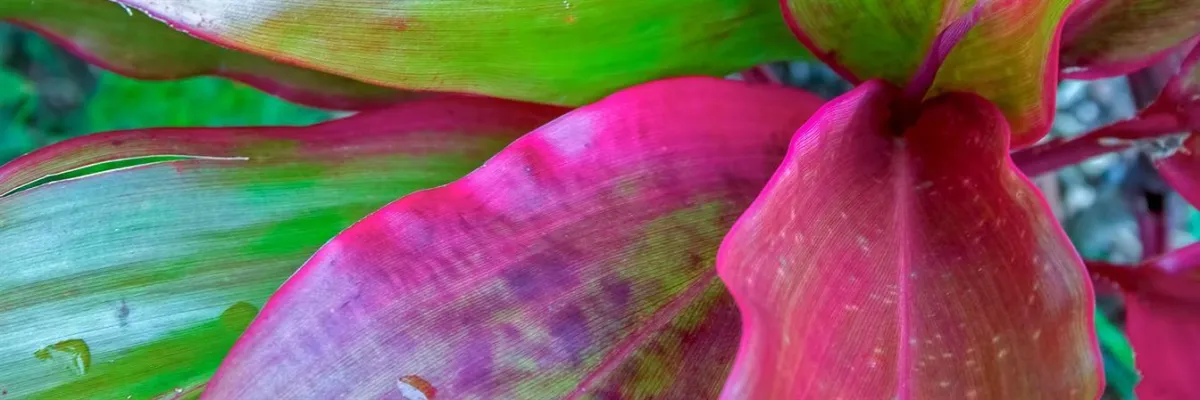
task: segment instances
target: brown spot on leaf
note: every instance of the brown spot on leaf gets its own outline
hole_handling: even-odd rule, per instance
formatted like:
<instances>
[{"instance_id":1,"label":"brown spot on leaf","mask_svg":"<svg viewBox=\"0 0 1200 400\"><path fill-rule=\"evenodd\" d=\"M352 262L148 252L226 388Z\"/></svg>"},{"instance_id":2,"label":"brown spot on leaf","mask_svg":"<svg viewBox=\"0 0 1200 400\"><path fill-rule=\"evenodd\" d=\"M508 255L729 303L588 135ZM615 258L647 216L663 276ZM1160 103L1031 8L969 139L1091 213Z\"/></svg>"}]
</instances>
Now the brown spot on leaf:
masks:
<instances>
[{"instance_id":1,"label":"brown spot on leaf","mask_svg":"<svg viewBox=\"0 0 1200 400\"><path fill-rule=\"evenodd\" d=\"M407 375L398 379L397 385L401 393L405 400L434 400L437 392L436 388L429 382L417 375Z\"/></svg>"},{"instance_id":2,"label":"brown spot on leaf","mask_svg":"<svg viewBox=\"0 0 1200 400\"><path fill-rule=\"evenodd\" d=\"M130 310L125 300L123 298L117 311L117 315L120 327L124 327L128 326L128 319L130 312Z\"/></svg>"}]
</instances>

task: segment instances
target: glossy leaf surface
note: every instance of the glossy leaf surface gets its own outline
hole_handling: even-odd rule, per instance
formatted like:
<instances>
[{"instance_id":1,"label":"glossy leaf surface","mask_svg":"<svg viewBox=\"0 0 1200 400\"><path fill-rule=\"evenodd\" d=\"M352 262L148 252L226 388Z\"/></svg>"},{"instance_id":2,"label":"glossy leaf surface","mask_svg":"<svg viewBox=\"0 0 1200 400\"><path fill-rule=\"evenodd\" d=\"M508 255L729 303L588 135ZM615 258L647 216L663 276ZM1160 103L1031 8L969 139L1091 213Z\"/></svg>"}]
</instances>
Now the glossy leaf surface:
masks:
<instances>
[{"instance_id":1,"label":"glossy leaf surface","mask_svg":"<svg viewBox=\"0 0 1200 400\"><path fill-rule=\"evenodd\" d=\"M1053 94L1057 79L1057 41L1061 20L1071 0L991 0L981 9L981 19L953 49L937 73L929 98L951 91L976 93L996 103L1008 118L1014 133L1012 144L1016 147L1032 144L1047 133L1053 114ZM818 56L842 71L843 76L852 81L880 78L899 86L905 85L917 72L939 33L967 13L976 4L975 0L894 1L890 0L844 1L812 0L782 0L798 37Z\"/></svg>"},{"instance_id":2,"label":"glossy leaf surface","mask_svg":"<svg viewBox=\"0 0 1200 400\"><path fill-rule=\"evenodd\" d=\"M1200 0L1081 0L1079 5L1069 17L1063 30L1060 60L1066 77L1074 79L1094 79L1128 74L1156 62L1181 43L1200 33Z\"/></svg>"},{"instance_id":3,"label":"glossy leaf surface","mask_svg":"<svg viewBox=\"0 0 1200 400\"><path fill-rule=\"evenodd\" d=\"M37 151L0 169L0 183L9 188L37 178L12 171L62 172L107 160L126 160L159 155L187 155L183 159L110 171L46 184L0 198L0 368L0 390L13 398L151 398L162 394L195 393L207 379L265 300L321 245L360 218L402 195L458 179L519 135L563 113L562 109L490 99L443 98L424 99L308 128L146 130L99 134L71 140Z\"/></svg>"},{"instance_id":4,"label":"glossy leaf surface","mask_svg":"<svg viewBox=\"0 0 1200 400\"><path fill-rule=\"evenodd\" d=\"M1135 351L1137 366L1143 378L1135 390L1140 399L1187 399L1200 397L1200 381L1195 380L1195 372L1200 366L1200 355L1196 351L1200 343L1200 244L1193 244L1133 268L1126 268L1103 265L1093 268L1093 272L1119 283L1125 293L1126 318L1126 331Z\"/></svg>"},{"instance_id":5,"label":"glossy leaf surface","mask_svg":"<svg viewBox=\"0 0 1200 400\"><path fill-rule=\"evenodd\" d=\"M583 105L627 86L663 77L694 74L723 75L764 62L797 58L805 53L786 30L774 0L520 0L498 1L456 0L359 0L352 3L328 0L120 0L126 4L149 12L184 30L228 46L380 85L419 90L462 92L556 104Z\"/></svg>"},{"instance_id":6,"label":"glossy leaf surface","mask_svg":"<svg viewBox=\"0 0 1200 400\"><path fill-rule=\"evenodd\" d=\"M263 57L227 49L193 38L143 14L123 7L109 0L37 0L37 1L0 1L0 18L32 28L93 63L123 75L144 79L176 79L202 75L219 75L232 78L291 101L318 107L337 109L357 109L374 108L418 96L414 94L376 86L338 76L278 63Z\"/></svg>"},{"instance_id":7,"label":"glossy leaf surface","mask_svg":"<svg viewBox=\"0 0 1200 400\"><path fill-rule=\"evenodd\" d=\"M393 398L422 389L446 399L656 398L663 399L715 398L731 364L740 330L736 308L717 278L713 263L720 238L763 186L784 155L788 139L818 105L816 96L786 88L704 78L688 78L656 82L631 88L573 112L525 136L466 177L447 186L406 196L348 229L324 247L271 298L263 312L227 358L209 388L212 398Z\"/></svg>"},{"instance_id":8,"label":"glossy leaf surface","mask_svg":"<svg viewBox=\"0 0 1200 400\"><path fill-rule=\"evenodd\" d=\"M898 91L873 80L822 108L798 133L782 166L722 244L718 268L743 313L744 334L737 361L723 393L726 398L901 399L1095 399L1103 387L1101 362L1092 326L1092 291L1080 260L1035 187L1007 159L1007 124L998 109L978 96L953 94L930 100L912 126L898 135L893 128L889 109Z\"/></svg>"}]
</instances>

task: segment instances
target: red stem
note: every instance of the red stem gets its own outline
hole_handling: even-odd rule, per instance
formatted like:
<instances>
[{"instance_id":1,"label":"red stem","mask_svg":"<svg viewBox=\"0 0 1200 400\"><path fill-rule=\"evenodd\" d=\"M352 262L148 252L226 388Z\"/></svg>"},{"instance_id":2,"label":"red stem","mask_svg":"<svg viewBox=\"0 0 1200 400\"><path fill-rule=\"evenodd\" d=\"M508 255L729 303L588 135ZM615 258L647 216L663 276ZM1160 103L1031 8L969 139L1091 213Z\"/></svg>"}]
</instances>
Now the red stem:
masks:
<instances>
[{"instance_id":1,"label":"red stem","mask_svg":"<svg viewBox=\"0 0 1200 400\"><path fill-rule=\"evenodd\" d=\"M953 49L980 20L984 8L988 0L978 0L968 13L958 18L937 35L925 59L904 90L904 96L910 104L919 104L924 98L933 83L937 73L943 63Z\"/></svg>"},{"instance_id":2,"label":"red stem","mask_svg":"<svg viewBox=\"0 0 1200 400\"><path fill-rule=\"evenodd\" d=\"M1135 265L1122 265L1099 261L1087 261L1086 265L1089 272L1099 283L1112 283L1125 292L1133 292L1137 290L1140 283L1153 276L1161 274L1174 275L1200 269L1200 241ZM1107 294L1111 293L1112 285L1096 285L1097 295Z\"/></svg>"},{"instance_id":3,"label":"red stem","mask_svg":"<svg viewBox=\"0 0 1200 400\"><path fill-rule=\"evenodd\" d=\"M745 82L767 84L781 85L783 84L780 78L766 65L758 65L756 66L741 72L742 77Z\"/></svg>"},{"instance_id":4,"label":"red stem","mask_svg":"<svg viewBox=\"0 0 1200 400\"><path fill-rule=\"evenodd\" d=\"M1097 295L1115 295L1114 290L1116 288L1124 292L1130 292L1136 290L1138 283L1142 279L1140 270L1137 266L1119 265L1101 261L1086 261L1085 264L1094 281L1101 284L1093 285Z\"/></svg>"},{"instance_id":5,"label":"red stem","mask_svg":"<svg viewBox=\"0 0 1200 400\"><path fill-rule=\"evenodd\" d=\"M1175 115L1167 113L1152 113L1132 119L1121 121L1098 129L1087 134L1068 140L1055 140L1011 153L1011 159L1027 176L1033 177L1084 161L1095 156L1126 149L1132 146L1134 140L1148 139L1180 132L1184 130L1181 121Z\"/></svg>"},{"instance_id":6,"label":"red stem","mask_svg":"<svg viewBox=\"0 0 1200 400\"><path fill-rule=\"evenodd\" d=\"M1200 270L1200 242L1198 242L1172 251L1145 263L1157 269L1169 273L1178 273L1190 270Z\"/></svg>"}]
</instances>

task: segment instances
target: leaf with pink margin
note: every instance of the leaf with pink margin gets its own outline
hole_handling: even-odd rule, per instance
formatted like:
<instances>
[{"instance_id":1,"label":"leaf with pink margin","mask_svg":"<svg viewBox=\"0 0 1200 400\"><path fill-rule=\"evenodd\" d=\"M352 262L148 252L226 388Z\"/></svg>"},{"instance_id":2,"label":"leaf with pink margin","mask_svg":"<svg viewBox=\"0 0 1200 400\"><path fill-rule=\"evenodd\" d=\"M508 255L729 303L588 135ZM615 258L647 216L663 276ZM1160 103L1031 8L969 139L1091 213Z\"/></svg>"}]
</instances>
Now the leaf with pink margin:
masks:
<instances>
[{"instance_id":1,"label":"leaf with pink margin","mask_svg":"<svg viewBox=\"0 0 1200 400\"><path fill-rule=\"evenodd\" d=\"M1103 265L1089 266L1095 274L1120 284L1125 296L1127 334L1136 354L1136 363L1143 377L1135 390L1140 399L1190 399L1200 397L1200 381L1195 379L1195 374L1200 365L1200 355L1196 351L1200 346L1200 244L1193 244L1134 267L1122 267Z\"/></svg>"},{"instance_id":2,"label":"leaf with pink margin","mask_svg":"<svg viewBox=\"0 0 1200 400\"><path fill-rule=\"evenodd\" d=\"M1136 94L1141 94L1140 98L1154 98L1151 103L1142 109L1132 118L1115 122L1071 139L1058 138L1012 153L1011 157L1024 173L1033 176L1049 173L1066 166L1079 163L1089 158L1142 145L1148 150L1154 150L1156 157L1166 156L1157 150L1167 150L1175 141L1171 137L1165 142L1154 142L1160 139L1200 129L1200 88L1197 84L1200 72L1196 67L1200 57L1200 48L1196 47L1200 37L1196 37L1175 48L1157 62L1139 71L1131 83Z\"/></svg>"},{"instance_id":3,"label":"leaf with pink margin","mask_svg":"<svg viewBox=\"0 0 1200 400\"><path fill-rule=\"evenodd\" d=\"M890 106L900 92L879 81L870 81L826 105L797 133L783 166L723 241L717 268L742 310L744 331L737 361L722 395L732 399L802 398L825 399L953 398L958 399L1095 399L1103 389L1102 366L1092 326L1092 292L1083 265L1035 187L1008 160L1007 123L998 109L982 98L967 94L950 94L927 101L914 125L902 132L893 131Z\"/></svg>"},{"instance_id":4,"label":"leaf with pink margin","mask_svg":"<svg viewBox=\"0 0 1200 400\"><path fill-rule=\"evenodd\" d=\"M732 360L740 331L736 307L717 278L713 263L719 242L731 224L762 187L783 156L789 137L821 103L814 95L787 88L705 78L685 78L641 84L574 111L516 141L475 172L450 185L404 197L343 232L321 250L275 294L224 363L205 393L213 398L377 398L417 392L427 386L447 399L651 398L698 399L716 397Z\"/></svg>"},{"instance_id":5,"label":"leaf with pink margin","mask_svg":"<svg viewBox=\"0 0 1200 400\"><path fill-rule=\"evenodd\" d=\"M927 97L931 98L947 92L966 92L978 94L997 104L1012 125L1014 147L1029 146L1048 133L1054 110L1054 91L1057 84L1058 35L1064 15L1072 4L1071 0L957 0L915 1L873 0L839 1L817 0L780 0L793 31L810 50L852 82L879 78L901 87L921 73L920 69L940 33L966 15L973 7L980 6L980 19L961 41L955 45L939 68Z\"/></svg>"},{"instance_id":6,"label":"leaf with pink margin","mask_svg":"<svg viewBox=\"0 0 1200 400\"><path fill-rule=\"evenodd\" d=\"M69 140L38 150L0 168L0 187L27 189L0 197L0 373L0 398L41 399L148 399L197 394L267 298L323 244L339 232L399 196L450 182L468 173L517 137L565 113L565 109L493 99L438 95L309 127L160 129L102 133ZM48 181L41 179L123 160L140 160L141 164ZM174 161L149 162L152 157L173 155Z\"/></svg>"},{"instance_id":7,"label":"leaf with pink margin","mask_svg":"<svg viewBox=\"0 0 1200 400\"><path fill-rule=\"evenodd\" d=\"M1080 0L1074 12L1069 16L1063 29L1060 61L1065 79L1096 79L1128 74L1157 62L1188 39L1200 33L1200 0Z\"/></svg>"},{"instance_id":8,"label":"leaf with pink margin","mask_svg":"<svg viewBox=\"0 0 1200 400\"><path fill-rule=\"evenodd\" d=\"M800 58L807 53L792 37L780 17L777 0L514 0L492 1L464 0L355 0L351 6L336 0L117 0L170 23L174 27L221 45L384 86L413 90L466 93L567 106L585 105L624 88L655 79L692 75L722 76L763 63Z\"/></svg>"},{"instance_id":9,"label":"leaf with pink margin","mask_svg":"<svg viewBox=\"0 0 1200 400\"><path fill-rule=\"evenodd\" d=\"M418 97L422 94L375 86L343 77L279 63L263 57L220 47L189 36L143 14L126 8L110 0L37 0L37 1L0 1L0 18L35 30L79 56L103 68L134 78L154 80L178 79L202 75L218 75L233 79L293 102L327 109L371 109Z\"/></svg>"}]
</instances>

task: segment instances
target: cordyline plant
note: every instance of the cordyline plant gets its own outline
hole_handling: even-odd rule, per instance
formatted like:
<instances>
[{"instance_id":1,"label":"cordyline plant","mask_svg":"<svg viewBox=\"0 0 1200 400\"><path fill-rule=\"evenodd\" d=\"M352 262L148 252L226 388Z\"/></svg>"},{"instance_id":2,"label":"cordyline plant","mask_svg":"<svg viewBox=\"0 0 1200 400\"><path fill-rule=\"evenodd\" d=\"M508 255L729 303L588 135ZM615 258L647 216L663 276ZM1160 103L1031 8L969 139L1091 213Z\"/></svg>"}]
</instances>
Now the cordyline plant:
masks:
<instances>
[{"instance_id":1,"label":"cordyline plant","mask_svg":"<svg viewBox=\"0 0 1200 400\"><path fill-rule=\"evenodd\" d=\"M0 398L298 398L507 399L1096 399L1104 390L1103 363L1093 323L1094 292L1089 273L1029 177L1101 154L1200 129L1200 1L1190 0L692 0L411 0L16 0L0 3L0 17L45 34L95 64L130 76L156 80L219 74L303 104L361 111L357 115L311 127L158 129L100 133L35 151L0 168ZM1144 378L1137 390L1144 399L1199 399L1200 247L1192 246L1131 266L1092 264L1092 274L1127 293L1128 331ZM1170 78L1158 100L1135 117L1070 140L1046 141L1059 77L1090 79L1126 75L1150 65ZM757 64L806 57L805 48L858 87L831 101L770 82ZM1200 138L1155 161L1168 182L1193 204L1200 204ZM750 69L746 82L699 77Z\"/></svg>"}]
</instances>

